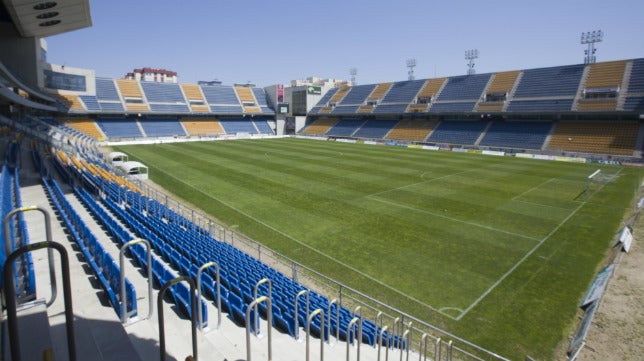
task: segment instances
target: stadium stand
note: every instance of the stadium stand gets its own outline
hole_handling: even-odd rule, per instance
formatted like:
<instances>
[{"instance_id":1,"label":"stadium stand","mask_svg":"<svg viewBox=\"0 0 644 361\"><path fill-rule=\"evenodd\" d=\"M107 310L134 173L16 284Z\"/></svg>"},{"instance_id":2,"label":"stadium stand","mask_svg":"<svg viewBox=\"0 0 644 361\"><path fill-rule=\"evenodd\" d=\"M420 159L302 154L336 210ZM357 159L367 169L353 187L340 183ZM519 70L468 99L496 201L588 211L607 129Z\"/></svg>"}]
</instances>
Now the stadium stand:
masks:
<instances>
[{"instance_id":1,"label":"stadium stand","mask_svg":"<svg viewBox=\"0 0 644 361\"><path fill-rule=\"evenodd\" d=\"M359 105L339 105L335 107L334 107L330 114L353 114L357 112L360 107Z\"/></svg>"},{"instance_id":2,"label":"stadium stand","mask_svg":"<svg viewBox=\"0 0 644 361\"><path fill-rule=\"evenodd\" d=\"M433 130L438 123L438 120L422 120L419 119L415 120L401 120L389 133L385 139L409 141L417 141L419 142L424 141Z\"/></svg>"},{"instance_id":3,"label":"stadium stand","mask_svg":"<svg viewBox=\"0 0 644 361\"><path fill-rule=\"evenodd\" d=\"M276 112L269 107L267 99L266 94L261 88L252 88L253 93L259 107L260 107L262 115L263 114L274 115L275 113Z\"/></svg>"},{"instance_id":4,"label":"stadium stand","mask_svg":"<svg viewBox=\"0 0 644 361\"><path fill-rule=\"evenodd\" d=\"M81 95L79 97L85 105L88 111L93 112L101 111L101 107L96 97L96 96Z\"/></svg>"},{"instance_id":5,"label":"stadium stand","mask_svg":"<svg viewBox=\"0 0 644 361\"><path fill-rule=\"evenodd\" d=\"M491 83L487 89L485 96L482 102L478 103L476 111L481 112L497 112L502 111L509 94L512 91L521 72L519 71L508 71L494 74Z\"/></svg>"},{"instance_id":6,"label":"stadium stand","mask_svg":"<svg viewBox=\"0 0 644 361\"><path fill-rule=\"evenodd\" d=\"M252 121L260 134L268 134L270 135L275 133L268 123L266 119L256 119Z\"/></svg>"},{"instance_id":7,"label":"stadium stand","mask_svg":"<svg viewBox=\"0 0 644 361\"><path fill-rule=\"evenodd\" d=\"M478 139L488 123L487 121L457 121L448 120L440 122L428 139L429 142L462 145L474 145Z\"/></svg>"},{"instance_id":8,"label":"stadium stand","mask_svg":"<svg viewBox=\"0 0 644 361\"><path fill-rule=\"evenodd\" d=\"M392 85L392 83L381 83L376 85L376 87L371 93L368 97L367 100L372 100L376 101L382 99L385 95L390 89Z\"/></svg>"},{"instance_id":9,"label":"stadium stand","mask_svg":"<svg viewBox=\"0 0 644 361\"><path fill-rule=\"evenodd\" d=\"M335 95L339 90L339 88L331 88L324 94L320 100L308 113L312 115L322 113L330 113L331 109L328 105L330 101Z\"/></svg>"},{"instance_id":10,"label":"stadium stand","mask_svg":"<svg viewBox=\"0 0 644 361\"><path fill-rule=\"evenodd\" d=\"M411 81L394 82L389 91L382 100L382 104L401 103L409 104L415 100L417 95L425 83L425 80L409 80Z\"/></svg>"},{"instance_id":11,"label":"stadium stand","mask_svg":"<svg viewBox=\"0 0 644 361\"><path fill-rule=\"evenodd\" d=\"M447 80L447 78L433 78L435 79L430 79L425 82L423 86L418 95L418 98L425 98L428 102L432 100L438 96Z\"/></svg>"},{"instance_id":12,"label":"stadium stand","mask_svg":"<svg viewBox=\"0 0 644 361\"><path fill-rule=\"evenodd\" d=\"M242 118L220 118L219 121L221 125L227 134L233 134L242 133L255 134L259 133L252 121L248 119Z\"/></svg>"},{"instance_id":13,"label":"stadium stand","mask_svg":"<svg viewBox=\"0 0 644 361\"><path fill-rule=\"evenodd\" d=\"M628 93L632 94L635 93L644 93L644 58L643 58L633 60L632 65L631 74L628 85Z\"/></svg>"},{"instance_id":14,"label":"stadium stand","mask_svg":"<svg viewBox=\"0 0 644 361\"><path fill-rule=\"evenodd\" d=\"M447 84L445 86L438 97L437 101L465 101L472 100L477 101L480 97L492 74L475 74L477 75L457 76L448 78Z\"/></svg>"},{"instance_id":15,"label":"stadium stand","mask_svg":"<svg viewBox=\"0 0 644 361\"><path fill-rule=\"evenodd\" d=\"M329 103L337 103L344 99L344 98L347 94L352 88L353 87L341 87L335 92L329 100Z\"/></svg>"},{"instance_id":16,"label":"stadium stand","mask_svg":"<svg viewBox=\"0 0 644 361\"><path fill-rule=\"evenodd\" d=\"M624 110L629 111L640 111L644 110L644 96L631 96L626 98L623 107Z\"/></svg>"},{"instance_id":17,"label":"stadium stand","mask_svg":"<svg viewBox=\"0 0 644 361\"><path fill-rule=\"evenodd\" d=\"M206 99L209 104L232 104L239 105L238 99L234 89L232 86L208 86L202 85L201 88L204 95Z\"/></svg>"},{"instance_id":18,"label":"stadium stand","mask_svg":"<svg viewBox=\"0 0 644 361\"><path fill-rule=\"evenodd\" d=\"M477 102L436 102L431 105L429 109L430 112L472 112Z\"/></svg>"},{"instance_id":19,"label":"stadium stand","mask_svg":"<svg viewBox=\"0 0 644 361\"><path fill-rule=\"evenodd\" d=\"M329 129L335 125L338 121L338 119L321 118L316 120L312 123L305 127L301 134L312 135L323 135L327 133Z\"/></svg>"},{"instance_id":20,"label":"stadium stand","mask_svg":"<svg viewBox=\"0 0 644 361\"><path fill-rule=\"evenodd\" d=\"M118 91L113 79L104 78L100 78L96 77L96 97L102 112L117 112L122 113L124 110Z\"/></svg>"},{"instance_id":21,"label":"stadium stand","mask_svg":"<svg viewBox=\"0 0 644 361\"><path fill-rule=\"evenodd\" d=\"M145 81L140 83L152 111L162 113L188 113L190 110L184 98L180 87L178 84L170 83L146 82Z\"/></svg>"},{"instance_id":22,"label":"stadium stand","mask_svg":"<svg viewBox=\"0 0 644 361\"><path fill-rule=\"evenodd\" d=\"M342 100L338 102L338 106L343 105L343 106L350 105L362 105L366 101L368 97L377 86L373 84L368 85L360 85L352 87L350 89L346 95Z\"/></svg>"},{"instance_id":23,"label":"stadium stand","mask_svg":"<svg viewBox=\"0 0 644 361\"><path fill-rule=\"evenodd\" d=\"M142 137L143 135L136 120L121 117L115 118L100 117L95 120L98 126L108 139L119 138L135 138Z\"/></svg>"},{"instance_id":24,"label":"stadium stand","mask_svg":"<svg viewBox=\"0 0 644 361\"><path fill-rule=\"evenodd\" d=\"M580 100L576 110L581 111L612 111L616 110L617 104L617 100L624 76L626 61L615 61L611 62L595 63L590 65L588 75L583 93L583 99Z\"/></svg>"},{"instance_id":25,"label":"stadium stand","mask_svg":"<svg viewBox=\"0 0 644 361\"><path fill-rule=\"evenodd\" d=\"M560 121L555 126L555 130L548 145L548 149L560 151L607 154L632 156L636 143L638 134L639 124L634 121Z\"/></svg>"},{"instance_id":26,"label":"stadium stand","mask_svg":"<svg viewBox=\"0 0 644 361\"><path fill-rule=\"evenodd\" d=\"M507 109L510 112L567 112L572 110L574 98L570 98L568 99L553 99L531 100L512 100Z\"/></svg>"},{"instance_id":27,"label":"stadium stand","mask_svg":"<svg viewBox=\"0 0 644 361\"><path fill-rule=\"evenodd\" d=\"M594 63L590 65L585 87L586 89L601 88L617 88L621 86L625 69L626 61L614 61L608 62Z\"/></svg>"},{"instance_id":28,"label":"stadium stand","mask_svg":"<svg viewBox=\"0 0 644 361\"><path fill-rule=\"evenodd\" d=\"M234 89L243 107L244 113L261 113L261 109L258 105L251 87L245 86L235 86Z\"/></svg>"},{"instance_id":29,"label":"stadium stand","mask_svg":"<svg viewBox=\"0 0 644 361\"><path fill-rule=\"evenodd\" d=\"M60 96L63 100L64 103L68 104L70 112L71 111L83 111L86 109L85 108L82 101L81 100L78 95L72 94L60 94Z\"/></svg>"},{"instance_id":30,"label":"stadium stand","mask_svg":"<svg viewBox=\"0 0 644 361\"><path fill-rule=\"evenodd\" d=\"M186 134L181 124L177 118L148 118L146 119L141 119L139 122L145 133L149 137L160 137L181 136L185 136Z\"/></svg>"},{"instance_id":31,"label":"stadium stand","mask_svg":"<svg viewBox=\"0 0 644 361\"><path fill-rule=\"evenodd\" d=\"M129 111L148 111L149 108L145 101L142 90L141 91L140 83L134 80L120 79L116 79L116 84L125 103L125 108Z\"/></svg>"},{"instance_id":32,"label":"stadium stand","mask_svg":"<svg viewBox=\"0 0 644 361\"><path fill-rule=\"evenodd\" d=\"M187 99L190 106L191 111L199 113L205 113L209 112L209 108L206 104L206 102L200 87L195 84L181 84L182 89L186 99Z\"/></svg>"},{"instance_id":33,"label":"stadium stand","mask_svg":"<svg viewBox=\"0 0 644 361\"><path fill-rule=\"evenodd\" d=\"M101 131L93 120L88 118L64 118L57 120L63 124L79 131L97 140L101 140L105 137Z\"/></svg>"},{"instance_id":34,"label":"stadium stand","mask_svg":"<svg viewBox=\"0 0 644 361\"><path fill-rule=\"evenodd\" d=\"M483 146L498 147L509 148L536 149L541 149L552 127L552 123L548 121L492 121L490 126L486 131L484 136L478 145Z\"/></svg>"},{"instance_id":35,"label":"stadium stand","mask_svg":"<svg viewBox=\"0 0 644 361\"><path fill-rule=\"evenodd\" d=\"M523 75L514 95L514 99L545 97L574 97L578 89L584 69L584 65L572 65L568 66L564 66L545 68L524 70Z\"/></svg>"},{"instance_id":36,"label":"stadium stand","mask_svg":"<svg viewBox=\"0 0 644 361\"><path fill-rule=\"evenodd\" d=\"M380 104L382 105L378 105L374 110L373 113L384 114L400 114L405 112L408 107L408 104Z\"/></svg>"},{"instance_id":37,"label":"stadium stand","mask_svg":"<svg viewBox=\"0 0 644 361\"><path fill-rule=\"evenodd\" d=\"M351 136L366 122L362 119L348 118L346 119L340 119L332 128L327 131L326 135L331 136Z\"/></svg>"},{"instance_id":38,"label":"stadium stand","mask_svg":"<svg viewBox=\"0 0 644 361\"><path fill-rule=\"evenodd\" d=\"M182 123L187 132L191 136L202 136L217 135L224 134L225 132L218 120L215 118L183 118Z\"/></svg>"},{"instance_id":39,"label":"stadium stand","mask_svg":"<svg viewBox=\"0 0 644 361\"><path fill-rule=\"evenodd\" d=\"M369 120L361 126L361 128L354 133L354 137L360 138L379 139L383 138L398 124L399 120Z\"/></svg>"}]
</instances>

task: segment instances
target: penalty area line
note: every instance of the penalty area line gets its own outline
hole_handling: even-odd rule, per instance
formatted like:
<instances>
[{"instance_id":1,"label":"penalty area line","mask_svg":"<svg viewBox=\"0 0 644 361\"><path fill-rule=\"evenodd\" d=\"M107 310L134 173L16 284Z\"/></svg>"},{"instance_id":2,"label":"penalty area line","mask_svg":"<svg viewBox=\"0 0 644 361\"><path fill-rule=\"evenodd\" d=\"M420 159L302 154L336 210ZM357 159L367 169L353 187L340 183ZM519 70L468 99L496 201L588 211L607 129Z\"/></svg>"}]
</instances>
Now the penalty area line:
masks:
<instances>
[{"instance_id":1,"label":"penalty area line","mask_svg":"<svg viewBox=\"0 0 644 361\"><path fill-rule=\"evenodd\" d=\"M454 320L459 321L476 306L490 293L511 274L524 262L552 236L557 231L587 203L583 202L576 208L563 220L548 234L517 262L491 286L469 306ZM623 168L621 168L615 174L613 178L617 176L621 172ZM590 195L592 198L595 194L600 190L598 190Z\"/></svg>"}]
</instances>

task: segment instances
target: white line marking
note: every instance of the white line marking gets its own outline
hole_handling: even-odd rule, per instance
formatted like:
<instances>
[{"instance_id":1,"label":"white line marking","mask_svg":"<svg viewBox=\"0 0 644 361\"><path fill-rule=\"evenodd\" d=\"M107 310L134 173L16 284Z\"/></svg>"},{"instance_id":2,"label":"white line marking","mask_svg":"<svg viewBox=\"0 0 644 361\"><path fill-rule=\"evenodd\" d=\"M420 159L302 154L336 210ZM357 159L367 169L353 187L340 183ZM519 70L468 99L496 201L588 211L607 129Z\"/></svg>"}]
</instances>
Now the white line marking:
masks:
<instances>
[{"instance_id":1,"label":"white line marking","mask_svg":"<svg viewBox=\"0 0 644 361\"><path fill-rule=\"evenodd\" d=\"M557 178L551 178L547 180L527 190L522 193L511 198L511 200L515 200L532 191L556 179Z\"/></svg>"},{"instance_id":2,"label":"white line marking","mask_svg":"<svg viewBox=\"0 0 644 361\"><path fill-rule=\"evenodd\" d=\"M416 208L379 198L371 196L367 196L372 200L410 210L427 214L437 217L481 228L488 230L506 234L527 239L534 241L538 241L538 238L520 234L509 231L504 230L497 228L463 220L451 217L441 214L426 210Z\"/></svg>"},{"instance_id":3,"label":"white line marking","mask_svg":"<svg viewBox=\"0 0 644 361\"><path fill-rule=\"evenodd\" d=\"M445 178L462 174L466 173L480 170L485 168L489 168L496 165L498 163L494 163L486 167L480 167L478 168L465 170L460 172L454 173L449 174L438 177L425 180L424 175L430 171L423 172L419 177L424 180L410 184L405 185L395 188L389 189L371 194L364 196L367 197L371 197L398 190L424 183L428 183Z\"/></svg>"},{"instance_id":4,"label":"white line marking","mask_svg":"<svg viewBox=\"0 0 644 361\"><path fill-rule=\"evenodd\" d=\"M544 243L560 228L573 216L587 203L582 203L575 209L547 235L539 242L512 267L498 280L491 286L469 306L464 310L462 314L456 317L457 322L461 319L490 293L502 282L512 273ZM618 172L615 173L614 177L621 172L622 168L620 168ZM591 198L596 192L590 195Z\"/></svg>"}]
</instances>

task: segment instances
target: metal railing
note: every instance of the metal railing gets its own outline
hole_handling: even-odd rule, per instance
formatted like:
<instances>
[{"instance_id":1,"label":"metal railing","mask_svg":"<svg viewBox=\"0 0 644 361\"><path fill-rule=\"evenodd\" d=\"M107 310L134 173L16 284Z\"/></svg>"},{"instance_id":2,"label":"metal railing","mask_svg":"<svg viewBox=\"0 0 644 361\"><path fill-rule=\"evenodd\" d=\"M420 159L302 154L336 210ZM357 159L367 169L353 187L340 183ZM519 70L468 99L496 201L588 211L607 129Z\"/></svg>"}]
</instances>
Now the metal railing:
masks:
<instances>
[{"instance_id":1,"label":"metal railing","mask_svg":"<svg viewBox=\"0 0 644 361\"><path fill-rule=\"evenodd\" d=\"M148 315L141 320L152 318L154 304L153 301L153 281L152 272L151 251L151 247L148 241L141 239L134 239L124 244L119 251L120 269L120 291L121 313L121 323L126 324L129 317L137 312L137 310L127 310L127 298L125 276L125 251L131 246L141 243L146 247L147 273L148 289Z\"/></svg>"},{"instance_id":2,"label":"metal railing","mask_svg":"<svg viewBox=\"0 0 644 361\"><path fill-rule=\"evenodd\" d=\"M203 271L210 267L215 267L216 273L216 294L217 316L218 316L216 328L218 329L221 324L221 301L220 278L220 267L216 262L212 261L206 263L200 267L197 273L196 283L197 291L197 302L200 303L202 298L202 285L201 280ZM198 319L200 332L204 330L203 321L203 312L202 307L198 307Z\"/></svg>"},{"instance_id":3,"label":"metal railing","mask_svg":"<svg viewBox=\"0 0 644 361\"><path fill-rule=\"evenodd\" d=\"M24 246L9 254L4 264L3 273L5 289L5 299L7 311L8 328L11 356L11 360L16 361L21 361L21 354L18 328L17 305L14 280L14 269L13 265L16 259L25 254L40 249L46 248L53 253L54 249L59 252L61 262L63 286L64 306L67 339L68 355L70 361L76 361L76 354L74 330L73 324L74 320L70 280L69 261L66 249L59 243L49 241L45 241ZM52 282L52 289L54 285Z\"/></svg>"},{"instance_id":4,"label":"metal railing","mask_svg":"<svg viewBox=\"0 0 644 361\"><path fill-rule=\"evenodd\" d=\"M50 216L47 210L39 206L26 206L24 207L16 208L9 212L5 217L3 221L3 225L5 242L5 252L7 256L13 252L13 246L11 242L11 230L9 225L13 216L17 214L32 211L37 211L42 213L44 217L45 229L45 242L53 242ZM57 296L57 284L55 273L53 253L53 249L49 248L47 251L48 255L49 269L51 288L51 299L46 303L47 307L53 304Z\"/></svg>"},{"instance_id":5,"label":"metal railing","mask_svg":"<svg viewBox=\"0 0 644 361\"><path fill-rule=\"evenodd\" d=\"M197 328L196 323L197 313L196 309L197 305L195 298L195 284L191 278L184 276L180 276L169 281L161 287L157 297L158 319L159 329L160 361L166 361L166 346L164 325L163 300L165 292L171 287L180 282L185 281L189 283L190 287L190 298L191 320L191 325L192 347L193 352L192 359L194 361L198 361L197 332ZM200 304L198 308L202 308Z\"/></svg>"},{"instance_id":6,"label":"metal railing","mask_svg":"<svg viewBox=\"0 0 644 361\"><path fill-rule=\"evenodd\" d=\"M251 316L250 314L253 309L260 303L265 302L267 303L267 327L268 357L268 361L272 361L272 301L270 297L266 296L262 296L252 301L248 306L246 310L246 340L247 356L246 361L251 361L250 329Z\"/></svg>"}]
</instances>

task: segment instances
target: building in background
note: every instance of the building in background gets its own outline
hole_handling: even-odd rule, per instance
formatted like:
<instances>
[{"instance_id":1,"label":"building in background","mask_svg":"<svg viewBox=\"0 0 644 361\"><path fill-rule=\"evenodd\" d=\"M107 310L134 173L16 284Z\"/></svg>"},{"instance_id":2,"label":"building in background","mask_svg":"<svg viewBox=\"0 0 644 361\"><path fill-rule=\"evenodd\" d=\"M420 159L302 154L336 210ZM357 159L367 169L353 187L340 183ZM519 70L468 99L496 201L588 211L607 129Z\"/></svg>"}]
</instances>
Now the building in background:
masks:
<instances>
[{"instance_id":1,"label":"building in background","mask_svg":"<svg viewBox=\"0 0 644 361\"><path fill-rule=\"evenodd\" d=\"M164 83L178 83L177 73L176 72L164 69L159 69L146 67L139 69L134 69L133 72L127 73L124 78L126 79L142 81L148 81Z\"/></svg>"}]
</instances>

